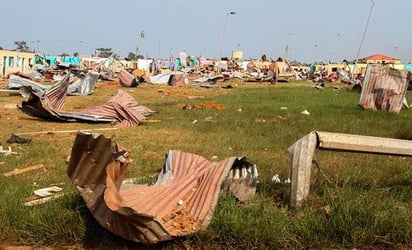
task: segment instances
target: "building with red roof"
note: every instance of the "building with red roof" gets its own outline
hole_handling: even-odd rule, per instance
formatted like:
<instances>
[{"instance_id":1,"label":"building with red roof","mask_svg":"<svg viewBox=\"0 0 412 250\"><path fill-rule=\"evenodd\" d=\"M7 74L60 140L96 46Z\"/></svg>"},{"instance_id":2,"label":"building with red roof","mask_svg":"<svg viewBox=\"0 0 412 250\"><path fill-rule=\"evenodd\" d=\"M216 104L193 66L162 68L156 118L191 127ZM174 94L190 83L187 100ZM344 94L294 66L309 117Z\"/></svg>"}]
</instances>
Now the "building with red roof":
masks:
<instances>
[{"instance_id":1,"label":"building with red roof","mask_svg":"<svg viewBox=\"0 0 412 250\"><path fill-rule=\"evenodd\" d=\"M381 54L374 54L372 55L371 55L361 59L359 60L361 61L368 64L399 64L401 63L400 59L385 55Z\"/></svg>"}]
</instances>

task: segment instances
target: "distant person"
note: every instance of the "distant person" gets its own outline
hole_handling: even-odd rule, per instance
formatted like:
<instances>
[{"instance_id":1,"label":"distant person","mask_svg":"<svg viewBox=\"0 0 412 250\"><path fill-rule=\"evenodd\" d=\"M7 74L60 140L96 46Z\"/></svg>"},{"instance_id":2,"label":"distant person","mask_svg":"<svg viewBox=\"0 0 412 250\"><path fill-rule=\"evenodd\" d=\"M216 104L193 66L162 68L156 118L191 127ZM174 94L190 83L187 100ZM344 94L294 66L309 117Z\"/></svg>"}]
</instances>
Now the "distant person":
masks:
<instances>
[{"instance_id":1,"label":"distant person","mask_svg":"<svg viewBox=\"0 0 412 250\"><path fill-rule=\"evenodd\" d=\"M267 58L265 54L264 53L261 57L261 59L264 63L267 59Z\"/></svg>"}]
</instances>

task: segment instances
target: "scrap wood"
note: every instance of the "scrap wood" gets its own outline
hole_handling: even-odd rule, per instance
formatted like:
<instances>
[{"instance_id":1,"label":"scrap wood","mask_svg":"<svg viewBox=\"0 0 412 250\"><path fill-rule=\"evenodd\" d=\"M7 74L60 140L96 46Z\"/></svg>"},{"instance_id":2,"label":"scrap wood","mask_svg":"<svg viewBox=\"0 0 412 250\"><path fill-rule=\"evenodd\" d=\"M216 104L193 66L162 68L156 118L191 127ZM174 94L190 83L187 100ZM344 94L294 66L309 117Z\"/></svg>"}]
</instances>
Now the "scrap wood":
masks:
<instances>
[{"instance_id":1,"label":"scrap wood","mask_svg":"<svg viewBox=\"0 0 412 250\"><path fill-rule=\"evenodd\" d=\"M24 202L24 205L27 206L31 206L45 203L49 201L63 196L67 194L63 193L60 193L58 194L57 194L50 196L39 198L32 198L35 196L28 197L26 202Z\"/></svg>"},{"instance_id":2,"label":"scrap wood","mask_svg":"<svg viewBox=\"0 0 412 250\"><path fill-rule=\"evenodd\" d=\"M17 152L12 151L11 147L9 145L8 149L3 149L3 146L0 145L0 153L7 155L13 154L17 154Z\"/></svg>"},{"instance_id":3,"label":"scrap wood","mask_svg":"<svg viewBox=\"0 0 412 250\"><path fill-rule=\"evenodd\" d=\"M57 186L51 186L49 187L43 188L35 190L33 195L29 197L24 198L24 205L27 206L44 203L52 198L60 197L63 193L60 193L63 189ZM44 198L48 198L49 199L44 199Z\"/></svg>"},{"instance_id":4,"label":"scrap wood","mask_svg":"<svg viewBox=\"0 0 412 250\"><path fill-rule=\"evenodd\" d=\"M35 165L27 167L20 169L14 169L13 171L7 172L3 174L5 177L9 177L11 176L18 175L35 170L42 169L48 167L54 167L54 164L50 164L46 165L42 164L37 164L39 165Z\"/></svg>"},{"instance_id":5,"label":"scrap wood","mask_svg":"<svg viewBox=\"0 0 412 250\"><path fill-rule=\"evenodd\" d=\"M141 121L144 123L160 123L161 121L162 120L154 119L148 119Z\"/></svg>"},{"instance_id":6,"label":"scrap wood","mask_svg":"<svg viewBox=\"0 0 412 250\"><path fill-rule=\"evenodd\" d=\"M108 128L104 128L88 129L70 130L63 130L49 131L45 131L29 132L15 133L15 135L27 135L42 134L46 134L65 133L75 133L82 132L101 131L116 130L119 128L115 127L112 127Z\"/></svg>"}]
</instances>

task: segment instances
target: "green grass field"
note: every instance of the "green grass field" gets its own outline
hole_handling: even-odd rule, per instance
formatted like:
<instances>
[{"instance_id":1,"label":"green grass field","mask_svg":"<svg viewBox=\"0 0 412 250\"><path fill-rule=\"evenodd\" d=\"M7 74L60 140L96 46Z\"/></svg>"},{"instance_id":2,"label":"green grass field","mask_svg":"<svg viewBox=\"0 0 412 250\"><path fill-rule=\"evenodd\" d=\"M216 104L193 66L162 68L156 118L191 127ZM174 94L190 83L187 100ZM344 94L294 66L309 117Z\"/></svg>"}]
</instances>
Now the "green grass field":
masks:
<instances>
[{"instance_id":1,"label":"green grass field","mask_svg":"<svg viewBox=\"0 0 412 250\"><path fill-rule=\"evenodd\" d=\"M133 160L129 165L126 178L135 178L140 183L153 184L163 163L165 152L170 149L180 150L219 160L232 156L245 156L259 168L259 185L255 197L247 203L238 203L232 195L222 194L210 225L206 230L190 236L152 246L159 249L279 249L302 248L358 248L365 249L412 248L412 159L407 157L342 152L316 151L315 158L321 167L313 168L310 194L302 209L294 210L289 208L289 186L283 182L290 174L287 148L296 141L313 130L405 139L412 139L412 110L404 109L398 114L379 111L364 110L358 106L360 94L340 85L338 91L329 83L323 91L316 90L309 81L274 85L237 83L233 89L201 89L193 87L177 87L145 85L135 88L123 89L133 95L139 103L158 112L149 118L161 122L148 122L135 127L124 128L99 132L108 137L113 137L121 145L130 150ZM102 228L91 215L66 174L67 160L76 133L53 133L24 135L33 141L28 144L9 145L6 141L12 133L108 128L110 124L57 123L38 120L25 115L14 109L2 109L1 116L1 144L5 147L11 146L18 155L0 155L0 247L24 245L33 247L122 249L127 248L144 248L145 246L125 241ZM66 104L66 111L105 103L120 87L97 87L94 95L83 97L69 97ZM34 190L58 184L66 195L41 205L27 207L23 205L24 199L32 195ZM42 163L50 167L6 178L2 173ZM14 96L0 96L1 107L8 103L20 104L22 98ZM271 177L276 174L280 176L282 183L273 183ZM301 115L302 110L308 110L311 115ZM412 94L407 92L407 99L412 100Z\"/></svg>"}]
</instances>

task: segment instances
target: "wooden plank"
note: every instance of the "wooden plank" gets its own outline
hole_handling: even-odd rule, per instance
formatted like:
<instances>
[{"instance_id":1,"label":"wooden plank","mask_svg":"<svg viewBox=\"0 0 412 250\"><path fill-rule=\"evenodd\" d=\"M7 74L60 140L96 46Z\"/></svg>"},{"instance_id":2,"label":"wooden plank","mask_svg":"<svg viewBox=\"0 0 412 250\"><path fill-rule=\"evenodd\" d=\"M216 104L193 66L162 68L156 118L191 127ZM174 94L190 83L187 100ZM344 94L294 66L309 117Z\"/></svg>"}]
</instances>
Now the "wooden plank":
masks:
<instances>
[{"instance_id":1,"label":"wooden plank","mask_svg":"<svg viewBox=\"0 0 412 250\"><path fill-rule=\"evenodd\" d=\"M7 172L3 174L6 177L11 177L9 176L19 175L28 172L44 168L49 167L54 167L54 164L45 165L43 164L37 164L39 165L35 165L27 167L20 169L14 169L13 171Z\"/></svg>"},{"instance_id":2,"label":"wooden plank","mask_svg":"<svg viewBox=\"0 0 412 250\"><path fill-rule=\"evenodd\" d=\"M71 133L84 132L103 131L111 130L115 130L119 129L115 127L111 127L109 128L105 128L87 129L67 130L60 130L52 131L54 130L49 131L45 131L29 132L15 133L15 135L29 135L42 134L46 134L65 133Z\"/></svg>"}]
</instances>

